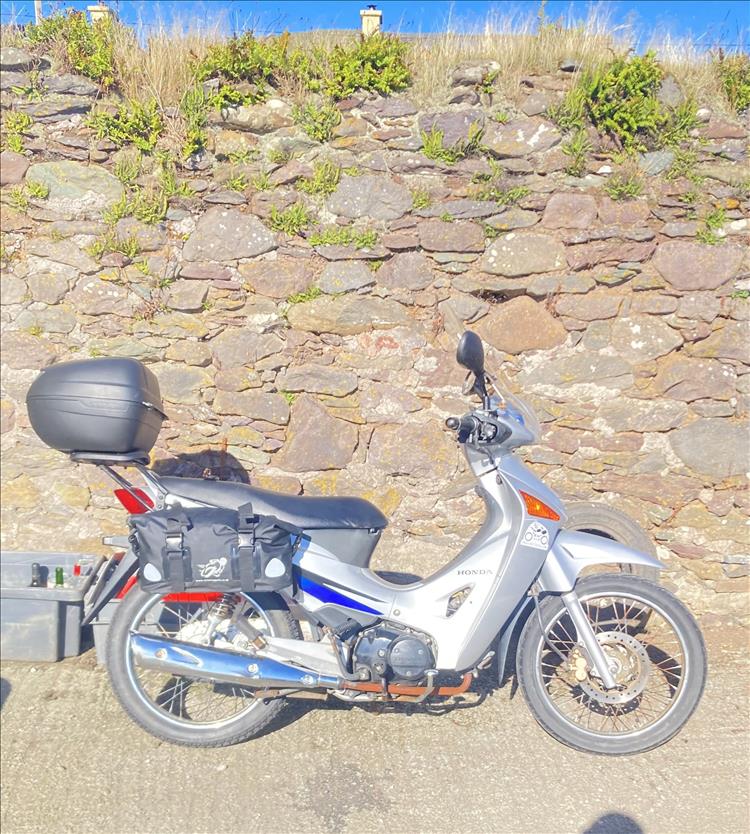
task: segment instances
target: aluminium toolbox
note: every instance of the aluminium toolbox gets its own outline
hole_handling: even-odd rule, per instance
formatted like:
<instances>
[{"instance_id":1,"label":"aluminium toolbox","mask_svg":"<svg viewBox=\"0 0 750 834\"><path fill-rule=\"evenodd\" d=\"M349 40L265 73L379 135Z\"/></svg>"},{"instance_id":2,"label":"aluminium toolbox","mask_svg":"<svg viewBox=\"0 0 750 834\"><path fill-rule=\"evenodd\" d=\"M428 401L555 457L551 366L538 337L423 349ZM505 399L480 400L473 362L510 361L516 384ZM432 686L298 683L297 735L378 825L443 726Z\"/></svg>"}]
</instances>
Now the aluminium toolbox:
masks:
<instances>
[{"instance_id":1,"label":"aluminium toolbox","mask_svg":"<svg viewBox=\"0 0 750 834\"><path fill-rule=\"evenodd\" d=\"M83 554L47 552L19 552L1 551L0 556L0 656L1 660L54 661L79 654L81 645L81 626L85 597L104 559L100 557ZM54 588L55 568L62 567L67 581L70 585L74 564L82 561L82 574L74 587ZM43 586L30 588L32 562L40 563ZM46 581L50 587L44 587Z\"/></svg>"}]
</instances>

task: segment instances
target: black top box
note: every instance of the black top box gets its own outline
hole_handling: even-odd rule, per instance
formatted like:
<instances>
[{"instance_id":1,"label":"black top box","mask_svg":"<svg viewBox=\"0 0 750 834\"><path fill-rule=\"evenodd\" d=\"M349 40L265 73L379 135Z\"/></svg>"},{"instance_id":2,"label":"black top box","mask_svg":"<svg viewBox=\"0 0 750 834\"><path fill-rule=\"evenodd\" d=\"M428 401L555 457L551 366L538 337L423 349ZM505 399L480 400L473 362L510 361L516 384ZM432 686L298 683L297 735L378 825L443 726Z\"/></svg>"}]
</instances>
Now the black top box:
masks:
<instances>
[{"instance_id":1,"label":"black top box","mask_svg":"<svg viewBox=\"0 0 750 834\"><path fill-rule=\"evenodd\" d=\"M103 358L62 363L46 368L32 384L26 398L29 417L32 427L45 444L59 451L147 455L155 443L165 416L157 380L152 372L136 360L128 358Z\"/></svg>"}]
</instances>

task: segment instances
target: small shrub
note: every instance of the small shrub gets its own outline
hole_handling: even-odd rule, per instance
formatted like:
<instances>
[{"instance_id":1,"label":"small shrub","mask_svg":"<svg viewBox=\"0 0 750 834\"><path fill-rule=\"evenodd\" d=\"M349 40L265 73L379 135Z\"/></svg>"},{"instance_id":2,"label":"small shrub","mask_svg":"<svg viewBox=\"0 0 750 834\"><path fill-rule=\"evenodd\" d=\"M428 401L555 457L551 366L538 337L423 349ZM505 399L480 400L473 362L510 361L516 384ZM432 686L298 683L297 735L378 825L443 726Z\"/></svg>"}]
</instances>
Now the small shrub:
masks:
<instances>
[{"instance_id":1,"label":"small shrub","mask_svg":"<svg viewBox=\"0 0 750 834\"><path fill-rule=\"evenodd\" d=\"M304 131L311 138L321 143L327 141L331 138L334 129L339 123L341 119L341 113L331 102L325 102L319 105L309 102L301 106L295 106L292 111L293 119Z\"/></svg>"},{"instance_id":2,"label":"small shrub","mask_svg":"<svg viewBox=\"0 0 750 834\"><path fill-rule=\"evenodd\" d=\"M313 246L324 245L339 245L344 246L353 245L358 249L370 248L376 244L378 239L377 232L370 230L357 231L348 226L334 226L315 232L309 237L309 241Z\"/></svg>"},{"instance_id":3,"label":"small shrub","mask_svg":"<svg viewBox=\"0 0 750 834\"><path fill-rule=\"evenodd\" d=\"M164 125L155 100L152 99L145 104L135 101L127 105L121 105L115 115L102 112L94 113L87 119L87 123L94 131L98 138L106 138L121 147L126 144L132 144L145 153L153 151L162 132Z\"/></svg>"},{"instance_id":4,"label":"small shrub","mask_svg":"<svg viewBox=\"0 0 750 834\"><path fill-rule=\"evenodd\" d=\"M439 160L449 164L453 164L473 154L480 148L483 131L475 121L469 128L467 139L459 142L450 147L445 147L443 143L444 133L433 125L429 132L421 131L421 136L423 145L422 150L423 155L430 159Z\"/></svg>"},{"instance_id":5,"label":"small shrub","mask_svg":"<svg viewBox=\"0 0 750 834\"><path fill-rule=\"evenodd\" d=\"M289 235L297 235L310 224L310 217L303 203L299 202L281 212L276 206L272 206L269 218L269 225L276 231L283 232Z\"/></svg>"},{"instance_id":6,"label":"small shrub","mask_svg":"<svg viewBox=\"0 0 750 834\"><path fill-rule=\"evenodd\" d=\"M711 245L715 245L721 242L725 235L719 233L723 228L726 221L725 209L719 207L714 209L707 213L703 220L703 226L696 232L696 238L701 242Z\"/></svg>"},{"instance_id":7,"label":"small shrub","mask_svg":"<svg viewBox=\"0 0 750 834\"><path fill-rule=\"evenodd\" d=\"M140 247L137 240L133 235L123 239L119 238L113 230L99 237L88 247L86 248L86 252L92 257L97 259L107 252L119 252L132 260L140 253Z\"/></svg>"},{"instance_id":8,"label":"small shrub","mask_svg":"<svg viewBox=\"0 0 750 834\"><path fill-rule=\"evenodd\" d=\"M16 133L20 134L26 131L33 123L33 119L28 114L16 111L9 111L4 116L3 126L8 133Z\"/></svg>"},{"instance_id":9,"label":"small shrub","mask_svg":"<svg viewBox=\"0 0 750 834\"><path fill-rule=\"evenodd\" d=\"M663 121L657 132L657 145L664 147L677 146L688 139L692 130L698 125L697 114L697 108L693 100L687 100L669 111L663 116Z\"/></svg>"},{"instance_id":10,"label":"small shrub","mask_svg":"<svg viewBox=\"0 0 750 834\"><path fill-rule=\"evenodd\" d=\"M512 184L507 180L504 170L500 164L490 158L489 162L491 174L477 174L471 180L479 185L471 195L475 199L493 201L506 205L511 205L518 202L531 192L526 186Z\"/></svg>"},{"instance_id":11,"label":"small shrub","mask_svg":"<svg viewBox=\"0 0 750 834\"><path fill-rule=\"evenodd\" d=\"M497 123L502 125L508 123L511 118L509 114L505 111L501 110L493 113L491 117L493 121Z\"/></svg>"},{"instance_id":12,"label":"small shrub","mask_svg":"<svg viewBox=\"0 0 750 834\"><path fill-rule=\"evenodd\" d=\"M485 74L480 82L477 86L477 91L490 96L494 90L494 86L500 72L498 68Z\"/></svg>"},{"instance_id":13,"label":"small shrub","mask_svg":"<svg viewBox=\"0 0 750 834\"><path fill-rule=\"evenodd\" d=\"M292 406L296 398L296 394L292 392L282 390L280 393L290 407Z\"/></svg>"},{"instance_id":14,"label":"small shrub","mask_svg":"<svg viewBox=\"0 0 750 834\"><path fill-rule=\"evenodd\" d=\"M158 182L161 190L167 199L173 196L189 197L193 195L193 191L188 182L180 182L177 180L175 164L170 155L164 155L159 160Z\"/></svg>"},{"instance_id":15,"label":"small shrub","mask_svg":"<svg viewBox=\"0 0 750 834\"><path fill-rule=\"evenodd\" d=\"M291 153L282 149L272 148L268 150L267 156L270 163L277 165L283 165L290 161L292 157Z\"/></svg>"},{"instance_id":16,"label":"small shrub","mask_svg":"<svg viewBox=\"0 0 750 834\"><path fill-rule=\"evenodd\" d=\"M24 185L29 196L36 199L46 199L49 195L49 187L45 184L41 182L29 181Z\"/></svg>"},{"instance_id":17,"label":"small shrub","mask_svg":"<svg viewBox=\"0 0 750 834\"><path fill-rule=\"evenodd\" d=\"M415 210L423 209L429 207L431 203L431 199L428 191L424 189L416 189L412 191L412 208Z\"/></svg>"},{"instance_id":18,"label":"small shrub","mask_svg":"<svg viewBox=\"0 0 750 834\"><path fill-rule=\"evenodd\" d=\"M168 205L168 198L164 190L160 188L151 188L136 191L132 200L129 205L130 213L137 219L146 224L154 224L162 221L166 216Z\"/></svg>"},{"instance_id":19,"label":"small shrub","mask_svg":"<svg viewBox=\"0 0 750 834\"><path fill-rule=\"evenodd\" d=\"M750 107L750 56L742 53L729 56L720 53L715 65L725 95L731 107L739 114Z\"/></svg>"},{"instance_id":20,"label":"small shrub","mask_svg":"<svg viewBox=\"0 0 750 834\"><path fill-rule=\"evenodd\" d=\"M308 194L322 196L326 196L332 194L337 188L340 180L341 172L341 168L328 159L322 162L314 164L312 177L300 179L297 184L297 188L301 191Z\"/></svg>"},{"instance_id":21,"label":"small shrub","mask_svg":"<svg viewBox=\"0 0 750 834\"><path fill-rule=\"evenodd\" d=\"M186 91L180 104L180 109L185 121L185 137L182 148L182 154L185 159L202 152L205 148L207 138L205 131L209 106L209 99L201 86L195 84Z\"/></svg>"},{"instance_id":22,"label":"small shrub","mask_svg":"<svg viewBox=\"0 0 750 834\"><path fill-rule=\"evenodd\" d=\"M234 164L247 164L259 156L259 152L255 149L244 148L239 150L231 151L227 154L227 159Z\"/></svg>"},{"instance_id":23,"label":"small shrub","mask_svg":"<svg viewBox=\"0 0 750 834\"><path fill-rule=\"evenodd\" d=\"M113 170L114 175L119 179L121 183L127 187L134 185L141 172L142 160L140 152L129 153L123 152L116 161Z\"/></svg>"},{"instance_id":24,"label":"small shrub","mask_svg":"<svg viewBox=\"0 0 750 834\"><path fill-rule=\"evenodd\" d=\"M687 179L696 184L700 184L705 179L696 172L696 166L698 162L698 155L692 150L676 148L674 158L669 168L665 174L667 180L672 181L683 178Z\"/></svg>"},{"instance_id":25,"label":"small shrub","mask_svg":"<svg viewBox=\"0 0 750 834\"><path fill-rule=\"evenodd\" d=\"M323 83L324 91L335 100L344 99L357 90L375 91L387 96L406 88L410 80L410 74L406 62L407 44L397 37L380 33L376 33L366 38L361 38L358 43L349 48L336 45L327 57L328 65L328 74Z\"/></svg>"},{"instance_id":26,"label":"small shrub","mask_svg":"<svg viewBox=\"0 0 750 834\"><path fill-rule=\"evenodd\" d=\"M291 295L287 298L287 302L291 305L307 302L319 297L322 295L322 290L317 286L310 286L305 291Z\"/></svg>"},{"instance_id":27,"label":"small shrub","mask_svg":"<svg viewBox=\"0 0 750 834\"><path fill-rule=\"evenodd\" d=\"M583 176L586 171L586 167L587 155L593 150L593 146L585 130L583 129L578 129L573 134L562 146L563 153L571 157L571 161L565 170L569 175L577 177Z\"/></svg>"},{"instance_id":28,"label":"small shrub","mask_svg":"<svg viewBox=\"0 0 750 834\"><path fill-rule=\"evenodd\" d=\"M49 48L53 43L61 45L69 68L74 72L85 76L97 82L104 89L111 87L115 81L114 70L114 28L116 24L108 16L92 23L88 22L85 13L70 10L65 14L59 14L42 19L38 25L31 24L25 27L24 35L28 45Z\"/></svg>"},{"instance_id":29,"label":"small shrub","mask_svg":"<svg viewBox=\"0 0 750 834\"><path fill-rule=\"evenodd\" d=\"M20 211L24 211L28 209L29 203L28 195L22 185L16 185L9 190L9 201L12 207Z\"/></svg>"},{"instance_id":30,"label":"small shrub","mask_svg":"<svg viewBox=\"0 0 750 834\"><path fill-rule=\"evenodd\" d=\"M253 178L251 182L252 185L255 190L261 192L267 191L272 189L273 185L270 179L268 172L262 171Z\"/></svg>"},{"instance_id":31,"label":"small shrub","mask_svg":"<svg viewBox=\"0 0 750 834\"><path fill-rule=\"evenodd\" d=\"M627 170L613 174L604 186L605 190L610 197L616 201L635 198L641 194L643 189L643 181L637 171L633 170Z\"/></svg>"},{"instance_id":32,"label":"small shrub","mask_svg":"<svg viewBox=\"0 0 750 834\"><path fill-rule=\"evenodd\" d=\"M242 172L229 178L225 183L227 188L234 191L242 192L247 188L248 184L246 177Z\"/></svg>"}]
</instances>

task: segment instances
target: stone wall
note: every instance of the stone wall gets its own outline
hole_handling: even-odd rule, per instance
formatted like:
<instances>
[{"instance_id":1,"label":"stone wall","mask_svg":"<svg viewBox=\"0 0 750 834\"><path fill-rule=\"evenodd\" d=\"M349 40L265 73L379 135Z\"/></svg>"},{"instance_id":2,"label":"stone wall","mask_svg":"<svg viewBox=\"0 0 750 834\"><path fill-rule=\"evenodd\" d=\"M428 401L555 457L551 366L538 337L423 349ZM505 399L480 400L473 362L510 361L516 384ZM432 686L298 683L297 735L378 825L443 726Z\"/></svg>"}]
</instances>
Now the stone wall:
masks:
<instances>
[{"instance_id":1,"label":"stone wall","mask_svg":"<svg viewBox=\"0 0 750 834\"><path fill-rule=\"evenodd\" d=\"M662 177L674 158L669 150L640 157L647 188L637 200L614 201L603 191L613 166L605 153L591 153L583 178L568 175L559 131L542 114L570 83L570 75L528 77L514 102L494 102L471 86L472 71L457 73L454 103L423 113L406 97L347 99L333 141L321 146L293 125L289 103L274 100L212 119L209 151L177 171L193 194L171 198L165 222L149 225L128 216L117 221L113 237L137 242L135 252L87 251L110 233L102 215L125 191L113 172L122 152L83 126L97 89L84 79L46 73L47 94L31 102L9 89L22 85L29 58L20 50L3 49L3 105L32 115L23 154L3 152L2 386L3 542L9 548L101 550L100 535L124 532L124 517L102 475L44 447L28 427L24 394L39 370L58 360L129 355L147 363L159 379L169 415L154 455L158 470L196 476L208 468L221 477L245 477L257 485L295 493L364 495L393 519L377 565L427 573L452 556L478 527L483 512L444 419L467 408L454 353L459 332L469 325L486 340L489 368L502 369L510 387L532 402L545 425L544 441L523 456L561 494L618 505L649 529L670 569L665 580L704 614L729 620L747 612L747 524L748 298L748 196L736 183L747 177L747 125L701 111L696 172L704 178L698 207L685 200L691 181ZM475 123L484 128L482 152L450 165L422 155L420 130L437 124L447 145L464 140ZM344 170L335 193L323 198L301 193L297 186L325 158ZM378 234L370 245L310 245L310 230L336 224ZM272 231L268 218L301 200L315 223L296 237ZM515 204L477 198L477 180L498 175L488 161L501 165L504 188L523 186L529 191ZM715 246L697 240L703 211L719 204L726 212ZM250 184L265 172L267 189L226 187L240 173ZM34 197L29 182L48 186L47 198ZM140 182L155 181L146 158Z\"/></svg>"}]
</instances>

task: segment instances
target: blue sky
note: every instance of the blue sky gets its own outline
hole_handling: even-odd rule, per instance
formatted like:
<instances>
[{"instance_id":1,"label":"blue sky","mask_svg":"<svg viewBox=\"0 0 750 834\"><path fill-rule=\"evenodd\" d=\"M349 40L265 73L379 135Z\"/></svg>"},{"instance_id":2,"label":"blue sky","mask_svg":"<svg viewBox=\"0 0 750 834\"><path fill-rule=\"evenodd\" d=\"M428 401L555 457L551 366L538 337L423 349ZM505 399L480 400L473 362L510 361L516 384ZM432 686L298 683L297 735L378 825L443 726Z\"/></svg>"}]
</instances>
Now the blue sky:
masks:
<instances>
[{"instance_id":1,"label":"blue sky","mask_svg":"<svg viewBox=\"0 0 750 834\"><path fill-rule=\"evenodd\" d=\"M314 28L359 28L359 12L367 3L360 0L118 0L106 0L117 9L125 22L134 23L139 19L151 26L160 18L168 22L175 15L198 22L211 21L222 15L230 28L253 28L263 33ZM682 36L691 35L707 46L721 45L726 48L747 47L750 27L750 2L746 0L603 0L602 4L615 25L632 24L645 42L655 32ZM539 0L508 0L501 2L486 0L382 0L376 5L383 11L385 28L394 31L432 31L445 29L447 20L452 19L454 28L472 28L480 25L489 14L535 14L539 7ZM591 3L584 0L547 0L546 11L548 18L585 17ZM1 0L2 21L6 23L13 13L22 24L33 18L33 0ZM94 0L72 0L72 2L43 2L45 15L56 9L68 7L83 9Z\"/></svg>"}]
</instances>

